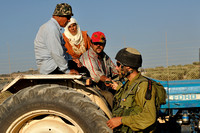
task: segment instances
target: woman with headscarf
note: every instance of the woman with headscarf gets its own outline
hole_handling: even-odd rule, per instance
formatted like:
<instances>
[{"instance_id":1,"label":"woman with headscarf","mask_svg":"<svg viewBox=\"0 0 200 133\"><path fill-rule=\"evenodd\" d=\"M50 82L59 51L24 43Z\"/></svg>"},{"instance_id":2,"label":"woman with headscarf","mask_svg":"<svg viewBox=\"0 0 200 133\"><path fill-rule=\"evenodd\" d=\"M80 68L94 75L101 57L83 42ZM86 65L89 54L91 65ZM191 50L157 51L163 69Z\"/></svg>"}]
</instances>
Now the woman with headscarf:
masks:
<instances>
[{"instance_id":1,"label":"woman with headscarf","mask_svg":"<svg viewBox=\"0 0 200 133\"><path fill-rule=\"evenodd\" d=\"M71 18L70 20L64 29L65 29L64 34L63 32L63 36L65 43L65 47L67 50L66 52L70 54L72 57L72 61L70 61L68 62L69 66L69 69L76 69L78 72L83 71L82 65L79 60L79 57L90 48L91 42L91 40L87 33L87 31L81 31L80 27L77 22L75 18Z\"/></svg>"}]
</instances>

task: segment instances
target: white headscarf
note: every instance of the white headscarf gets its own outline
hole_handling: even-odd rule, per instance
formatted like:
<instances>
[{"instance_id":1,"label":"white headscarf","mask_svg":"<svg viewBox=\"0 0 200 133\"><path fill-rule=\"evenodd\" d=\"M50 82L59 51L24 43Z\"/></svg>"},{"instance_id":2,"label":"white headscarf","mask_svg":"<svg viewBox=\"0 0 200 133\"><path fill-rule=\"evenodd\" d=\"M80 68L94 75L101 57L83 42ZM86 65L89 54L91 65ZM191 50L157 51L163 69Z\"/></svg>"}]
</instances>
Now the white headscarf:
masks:
<instances>
[{"instance_id":1,"label":"white headscarf","mask_svg":"<svg viewBox=\"0 0 200 133\"><path fill-rule=\"evenodd\" d=\"M82 31L81 33L80 27L77 22L74 18L71 18L69 23L68 23L64 29L65 29L64 34L68 39L70 44L71 44L72 48L75 53L79 55L85 52L86 50L84 41L82 35ZM77 24L77 33L76 35L72 35L68 29L68 28L71 24L75 23ZM80 48L76 47L76 46L80 44Z\"/></svg>"},{"instance_id":2,"label":"white headscarf","mask_svg":"<svg viewBox=\"0 0 200 133\"><path fill-rule=\"evenodd\" d=\"M83 40L82 33L79 26L77 22L73 17L72 19L71 17L70 22L68 22L68 23L64 29L65 31L64 32L65 36L69 39L70 44L79 45L82 41ZM71 24L75 23L77 24L77 34L76 35L72 35L68 29L68 28Z\"/></svg>"}]
</instances>

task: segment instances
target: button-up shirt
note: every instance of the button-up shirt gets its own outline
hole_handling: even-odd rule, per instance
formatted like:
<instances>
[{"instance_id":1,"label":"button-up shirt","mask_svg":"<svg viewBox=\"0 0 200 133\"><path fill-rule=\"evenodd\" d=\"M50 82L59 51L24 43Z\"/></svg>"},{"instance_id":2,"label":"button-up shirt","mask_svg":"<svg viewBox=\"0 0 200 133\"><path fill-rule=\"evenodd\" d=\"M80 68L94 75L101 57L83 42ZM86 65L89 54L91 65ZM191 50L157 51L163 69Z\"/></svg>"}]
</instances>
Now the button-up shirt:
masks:
<instances>
[{"instance_id":1,"label":"button-up shirt","mask_svg":"<svg viewBox=\"0 0 200 133\"><path fill-rule=\"evenodd\" d=\"M48 74L55 70L58 67L61 71L66 72L67 68L67 62L65 54L63 50L64 43L61 31L61 28L57 21L53 18L52 17L49 21L41 26L36 36L34 43L36 62L40 73L44 74Z\"/></svg>"},{"instance_id":2,"label":"button-up shirt","mask_svg":"<svg viewBox=\"0 0 200 133\"><path fill-rule=\"evenodd\" d=\"M105 70L103 69L101 61L98 58L98 56L92 48L91 46L89 50L88 49L85 53L84 52L80 58L80 61L83 65L84 66L89 70L90 74L91 77L93 81L98 82L100 81L100 77L104 75L108 77L111 77L117 74L117 70L116 70L115 66L109 57L106 53L103 53L103 61L105 66Z\"/></svg>"}]
</instances>

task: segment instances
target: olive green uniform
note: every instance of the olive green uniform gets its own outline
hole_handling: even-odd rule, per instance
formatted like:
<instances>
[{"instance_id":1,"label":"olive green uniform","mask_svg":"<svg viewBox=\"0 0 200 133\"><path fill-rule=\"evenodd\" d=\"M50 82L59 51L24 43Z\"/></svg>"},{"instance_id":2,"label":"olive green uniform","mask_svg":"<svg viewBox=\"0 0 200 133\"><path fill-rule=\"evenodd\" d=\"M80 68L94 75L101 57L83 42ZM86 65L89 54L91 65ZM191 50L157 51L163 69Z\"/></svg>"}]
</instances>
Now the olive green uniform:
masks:
<instances>
[{"instance_id":1,"label":"olive green uniform","mask_svg":"<svg viewBox=\"0 0 200 133\"><path fill-rule=\"evenodd\" d=\"M135 131L144 132L145 130L152 131L154 127L153 124L155 124L156 120L156 115L155 96L156 90L152 90L152 96L150 100L146 100L145 98L145 94L148 86L148 82L140 73L130 81L128 81L122 86L118 86L118 90L114 98L115 104L114 103L113 113L113 117L122 117L122 125L118 127L113 131L116 132L123 132L130 133ZM143 80L144 79L140 84L136 82L139 81Z\"/></svg>"}]
</instances>

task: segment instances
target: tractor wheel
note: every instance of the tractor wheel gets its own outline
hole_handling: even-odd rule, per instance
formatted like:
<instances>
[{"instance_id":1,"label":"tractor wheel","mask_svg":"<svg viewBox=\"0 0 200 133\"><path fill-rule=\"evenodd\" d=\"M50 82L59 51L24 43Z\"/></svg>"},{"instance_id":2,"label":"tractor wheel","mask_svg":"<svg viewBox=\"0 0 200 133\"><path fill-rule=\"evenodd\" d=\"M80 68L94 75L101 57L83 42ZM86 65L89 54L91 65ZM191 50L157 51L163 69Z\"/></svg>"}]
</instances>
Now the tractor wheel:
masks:
<instances>
[{"instance_id":1,"label":"tractor wheel","mask_svg":"<svg viewBox=\"0 0 200 133\"><path fill-rule=\"evenodd\" d=\"M105 116L104 112L86 96L72 89L65 86L53 85L48 84L46 85L38 85L31 87L26 88L18 92L3 102L0 106L0 133L17 133L15 132L23 133L48 133L46 132L53 133L108 133L113 131L107 127L106 122L108 120Z\"/></svg>"}]
</instances>

